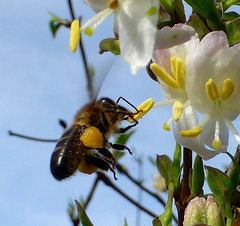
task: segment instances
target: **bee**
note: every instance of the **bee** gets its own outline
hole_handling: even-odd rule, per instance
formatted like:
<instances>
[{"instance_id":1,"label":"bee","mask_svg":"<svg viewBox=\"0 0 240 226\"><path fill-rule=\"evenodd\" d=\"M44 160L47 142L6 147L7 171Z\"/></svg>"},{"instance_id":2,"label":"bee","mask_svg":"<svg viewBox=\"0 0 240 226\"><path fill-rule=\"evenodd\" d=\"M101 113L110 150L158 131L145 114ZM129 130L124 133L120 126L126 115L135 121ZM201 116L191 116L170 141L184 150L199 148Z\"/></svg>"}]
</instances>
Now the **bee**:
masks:
<instances>
[{"instance_id":1,"label":"bee","mask_svg":"<svg viewBox=\"0 0 240 226\"><path fill-rule=\"evenodd\" d=\"M104 97L96 101L88 104L78 111L71 126L64 133L58 142L52 154L50 165L52 175L58 180L62 180L71 176L78 170L83 173L90 174L94 173L99 169L107 171L109 170L113 172L115 180L116 176L115 169L116 161L109 149L112 148L119 150L127 149L130 154L132 154L129 148L124 145L110 143L109 139L112 134L124 133L139 123L134 117L134 114L140 111L124 98L120 97L116 102L109 98ZM121 99L125 101L136 110L135 113L118 104ZM130 119L132 123L124 128L118 128L119 124L124 120L128 120Z\"/></svg>"}]
</instances>

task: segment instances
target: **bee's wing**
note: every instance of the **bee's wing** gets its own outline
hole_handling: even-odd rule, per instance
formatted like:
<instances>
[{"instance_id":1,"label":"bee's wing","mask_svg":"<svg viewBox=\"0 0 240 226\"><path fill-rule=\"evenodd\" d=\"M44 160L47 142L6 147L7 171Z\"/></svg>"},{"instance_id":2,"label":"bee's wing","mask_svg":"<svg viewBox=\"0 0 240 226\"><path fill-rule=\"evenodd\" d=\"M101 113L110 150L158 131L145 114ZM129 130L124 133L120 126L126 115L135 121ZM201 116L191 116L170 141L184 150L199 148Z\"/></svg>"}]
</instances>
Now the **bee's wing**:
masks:
<instances>
[{"instance_id":1,"label":"bee's wing","mask_svg":"<svg viewBox=\"0 0 240 226\"><path fill-rule=\"evenodd\" d=\"M103 60L101 59L95 61L93 77L93 93L91 101L95 101L98 96L99 93L106 77L111 73L114 63L116 60L116 59L112 57L108 57Z\"/></svg>"}]
</instances>

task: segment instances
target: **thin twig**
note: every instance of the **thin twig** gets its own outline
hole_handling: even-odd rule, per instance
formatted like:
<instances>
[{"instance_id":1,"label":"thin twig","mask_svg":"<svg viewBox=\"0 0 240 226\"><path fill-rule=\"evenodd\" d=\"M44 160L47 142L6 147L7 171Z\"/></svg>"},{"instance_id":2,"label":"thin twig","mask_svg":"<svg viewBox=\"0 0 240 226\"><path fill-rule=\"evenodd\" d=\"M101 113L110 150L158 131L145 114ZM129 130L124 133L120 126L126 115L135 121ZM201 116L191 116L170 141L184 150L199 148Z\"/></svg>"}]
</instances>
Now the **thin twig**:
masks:
<instances>
[{"instance_id":1,"label":"thin twig","mask_svg":"<svg viewBox=\"0 0 240 226\"><path fill-rule=\"evenodd\" d=\"M8 133L9 131L9 135L18 137L30 140L44 142L56 142L60 139L50 139L38 138L34 137L21 134L16 133L9 130Z\"/></svg>"},{"instance_id":2,"label":"thin twig","mask_svg":"<svg viewBox=\"0 0 240 226\"><path fill-rule=\"evenodd\" d=\"M111 182L111 181L104 173L98 172L97 172L99 179L104 182L107 186L109 186L133 204L146 213L155 218L156 217L158 216L140 204L133 199L119 188Z\"/></svg>"},{"instance_id":3,"label":"thin twig","mask_svg":"<svg viewBox=\"0 0 240 226\"><path fill-rule=\"evenodd\" d=\"M96 177L96 178L89 194L86 200L86 202L84 202L84 206L83 204L84 209L86 209L93 196L94 193L99 182L99 177Z\"/></svg>"},{"instance_id":4,"label":"thin twig","mask_svg":"<svg viewBox=\"0 0 240 226\"><path fill-rule=\"evenodd\" d=\"M80 54L82 58L84 66L85 73L87 81L87 87L90 100L93 100L93 91L92 78L88 65L87 59L84 48L83 44L82 39L80 39L79 44L80 49L79 47ZM68 4L70 12L73 21L76 18L75 15L72 4L72 1L70 0L68 0Z\"/></svg>"}]
</instances>

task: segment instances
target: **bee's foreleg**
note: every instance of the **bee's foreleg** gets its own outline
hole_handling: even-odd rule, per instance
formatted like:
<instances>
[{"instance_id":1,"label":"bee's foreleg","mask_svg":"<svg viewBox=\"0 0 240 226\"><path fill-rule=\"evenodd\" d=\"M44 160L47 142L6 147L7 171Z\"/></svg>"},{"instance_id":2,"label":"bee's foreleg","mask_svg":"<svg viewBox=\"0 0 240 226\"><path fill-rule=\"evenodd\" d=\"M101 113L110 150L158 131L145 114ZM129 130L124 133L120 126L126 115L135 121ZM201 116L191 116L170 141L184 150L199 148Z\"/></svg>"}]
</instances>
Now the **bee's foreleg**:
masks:
<instances>
[{"instance_id":1,"label":"bee's foreleg","mask_svg":"<svg viewBox=\"0 0 240 226\"><path fill-rule=\"evenodd\" d=\"M126 150L124 149L128 150L129 154L133 155L132 154L132 152L129 147L126 146L121 144L114 144L110 143L110 145L113 149L120 150Z\"/></svg>"}]
</instances>

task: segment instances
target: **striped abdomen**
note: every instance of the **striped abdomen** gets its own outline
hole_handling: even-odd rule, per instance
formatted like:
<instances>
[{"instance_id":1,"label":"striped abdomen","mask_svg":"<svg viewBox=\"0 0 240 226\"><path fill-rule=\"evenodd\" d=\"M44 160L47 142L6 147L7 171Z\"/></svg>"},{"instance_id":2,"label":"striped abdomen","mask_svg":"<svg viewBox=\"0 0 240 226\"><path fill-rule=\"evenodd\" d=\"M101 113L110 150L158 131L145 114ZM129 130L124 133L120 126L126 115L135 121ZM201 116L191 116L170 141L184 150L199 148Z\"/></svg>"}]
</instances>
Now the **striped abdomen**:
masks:
<instances>
[{"instance_id":1,"label":"striped abdomen","mask_svg":"<svg viewBox=\"0 0 240 226\"><path fill-rule=\"evenodd\" d=\"M84 150L84 146L80 140L79 139L80 136L82 132L82 130L80 126L73 125L72 127L71 127L66 131L58 142L52 155L50 165L52 174L57 180L61 180L66 178L74 174L77 169L79 164L81 160L81 155Z\"/></svg>"}]
</instances>

